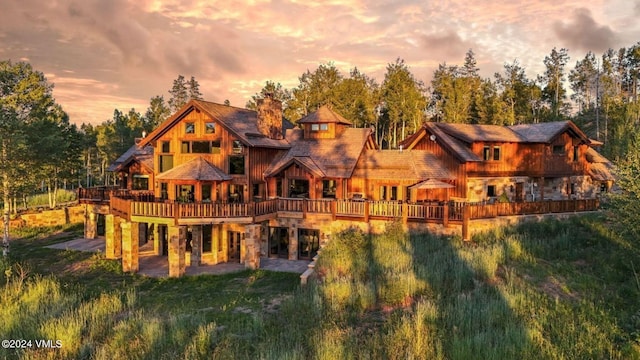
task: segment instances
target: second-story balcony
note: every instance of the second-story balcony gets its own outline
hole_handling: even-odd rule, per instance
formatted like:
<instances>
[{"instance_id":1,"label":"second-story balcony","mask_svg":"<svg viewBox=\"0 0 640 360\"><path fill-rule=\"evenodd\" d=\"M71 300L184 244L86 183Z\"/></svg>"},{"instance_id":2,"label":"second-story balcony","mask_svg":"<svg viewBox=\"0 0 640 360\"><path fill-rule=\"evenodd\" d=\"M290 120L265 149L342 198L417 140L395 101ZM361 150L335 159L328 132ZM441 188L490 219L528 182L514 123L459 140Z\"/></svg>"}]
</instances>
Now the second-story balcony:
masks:
<instances>
[{"instance_id":1,"label":"second-story balcony","mask_svg":"<svg viewBox=\"0 0 640 360\"><path fill-rule=\"evenodd\" d=\"M278 198L255 202L241 203L211 202L180 202L155 199L150 192L139 192L114 189L101 199L96 197L96 192L83 192L78 195L83 202L108 202L113 214L132 221L149 222L169 222L182 225L195 224L232 222L237 223L255 223L279 216L283 217L304 218L311 216L329 216L335 219L367 222L372 219L387 220L399 220L405 222L440 223L444 225L451 223L462 223L469 220L518 215L593 211L599 208L599 199L587 199L502 203L492 204L449 202L423 203L411 203L396 201L374 201L330 199Z\"/></svg>"}]
</instances>

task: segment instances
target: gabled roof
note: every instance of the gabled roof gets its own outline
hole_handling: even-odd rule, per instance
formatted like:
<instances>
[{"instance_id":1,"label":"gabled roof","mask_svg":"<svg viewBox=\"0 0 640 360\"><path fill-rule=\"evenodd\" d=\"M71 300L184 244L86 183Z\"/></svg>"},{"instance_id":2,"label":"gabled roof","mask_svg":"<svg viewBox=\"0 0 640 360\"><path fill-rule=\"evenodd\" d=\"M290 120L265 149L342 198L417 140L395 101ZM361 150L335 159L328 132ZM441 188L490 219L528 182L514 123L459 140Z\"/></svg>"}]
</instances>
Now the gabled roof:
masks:
<instances>
[{"instance_id":1,"label":"gabled roof","mask_svg":"<svg viewBox=\"0 0 640 360\"><path fill-rule=\"evenodd\" d=\"M525 124L509 126L508 128L515 132L527 142L536 143L550 143L559 135L568 130L572 132L576 136L588 144L590 142L587 136L571 121L561 121L557 122L552 122L529 124Z\"/></svg>"},{"instance_id":2,"label":"gabled roof","mask_svg":"<svg viewBox=\"0 0 640 360\"><path fill-rule=\"evenodd\" d=\"M213 119L219 122L221 126L240 140L245 146L284 149L289 147L288 143L283 139L277 140L269 138L261 134L257 127L257 112L255 111L199 100L190 100L185 106L164 122L144 139L140 142L142 146L158 139L167 132L188 114L195 109L203 112ZM285 122L283 129L288 126Z\"/></svg>"},{"instance_id":3,"label":"gabled roof","mask_svg":"<svg viewBox=\"0 0 640 360\"><path fill-rule=\"evenodd\" d=\"M314 112L309 114L296 122L300 124L309 123L336 123L348 125L352 125L352 123L334 111L326 105L322 105L318 110Z\"/></svg>"},{"instance_id":4,"label":"gabled roof","mask_svg":"<svg viewBox=\"0 0 640 360\"><path fill-rule=\"evenodd\" d=\"M589 147L585 155L588 162L590 163L589 168L589 173L592 178L597 181L602 181L615 180L614 171L615 173L615 168L613 164L606 158L599 153L593 148Z\"/></svg>"},{"instance_id":5,"label":"gabled roof","mask_svg":"<svg viewBox=\"0 0 640 360\"><path fill-rule=\"evenodd\" d=\"M429 179L456 179L432 152L421 150L405 150L401 151L397 150L365 150L359 160L353 173L353 177L364 177L372 179L403 179L419 181Z\"/></svg>"},{"instance_id":6,"label":"gabled roof","mask_svg":"<svg viewBox=\"0 0 640 360\"><path fill-rule=\"evenodd\" d=\"M149 170L153 172L153 146L148 146L140 147L138 144L134 144L108 167L106 171L114 172L121 171L122 169L133 161L138 161Z\"/></svg>"},{"instance_id":7,"label":"gabled roof","mask_svg":"<svg viewBox=\"0 0 640 360\"><path fill-rule=\"evenodd\" d=\"M364 147L372 132L370 128L347 128L340 137L332 139L303 139L303 129L294 129L286 131L286 138L291 145L289 151L270 165L263 174L267 177L273 176L295 163L304 167L315 176L333 178L349 178Z\"/></svg>"},{"instance_id":8,"label":"gabled roof","mask_svg":"<svg viewBox=\"0 0 640 360\"><path fill-rule=\"evenodd\" d=\"M197 157L173 168L156 176L156 179L161 180L182 180L205 181L221 181L230 180L233 178L217 167L201 157Z\"/></svg>"},{"instance_id":9,"label":"gabled roof","mask_svg":"<svg viewBox=\"0 0 640 360\"><path fill-rule=\"evenodd\" d=\"M462 141L469 143L480 141L497 142L523 142L527 141L517 133L507 127L495 125L464 124L444 123L435 123L436 126L448 134Z\"/></svg>"},{"instance_id":10,"label":"gabled roof","mask_svg":"<svg viewBox=\"0 0 640 360\"><path fill-rule=\"evenodd\" d=\"M439 123L427 122L417 132L406 139L401 144L409 150L426 136L427 131L435 136L435 140L462 162L483 161L480 157L472 152L467 145L476 142L506 142L529 143L550 143L558 136L566 131L570 132L585 143L590 144L588 137L571 121L516 125L512 126Z\"/></svg>"}]
</instances>

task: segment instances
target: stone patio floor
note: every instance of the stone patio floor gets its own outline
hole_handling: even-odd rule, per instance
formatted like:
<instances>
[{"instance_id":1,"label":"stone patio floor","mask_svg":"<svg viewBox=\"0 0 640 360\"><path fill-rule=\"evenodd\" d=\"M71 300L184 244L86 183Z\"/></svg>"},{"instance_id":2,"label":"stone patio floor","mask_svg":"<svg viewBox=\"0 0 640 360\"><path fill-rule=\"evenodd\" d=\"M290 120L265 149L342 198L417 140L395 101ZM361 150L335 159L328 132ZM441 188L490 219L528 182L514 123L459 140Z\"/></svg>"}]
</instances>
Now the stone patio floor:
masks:
<instances>
[{"instance_id":1,"label":"stone patio floor","mask_svg":"<svg viewBox=\"0 0 640 360\"><path fill-rule=\"evenodd\" d=\"M139 259L139 274L152 277L168 277L168 258L165 256L158 256L147 250L148 246L144 246L140 248ZM276 258L268 258L264 257L260 259L260 268L271 271L291 272L302 274L308 267L310 261L302 260L291 260ZM81 238L47 246L47 247L56 249L95 252L105 252L105 239L85 239ZM217 274L223 274L245 270L244 264L238 263L221 263L216 265L186 266L186 275Z\"/></svg>"}]
</instances>

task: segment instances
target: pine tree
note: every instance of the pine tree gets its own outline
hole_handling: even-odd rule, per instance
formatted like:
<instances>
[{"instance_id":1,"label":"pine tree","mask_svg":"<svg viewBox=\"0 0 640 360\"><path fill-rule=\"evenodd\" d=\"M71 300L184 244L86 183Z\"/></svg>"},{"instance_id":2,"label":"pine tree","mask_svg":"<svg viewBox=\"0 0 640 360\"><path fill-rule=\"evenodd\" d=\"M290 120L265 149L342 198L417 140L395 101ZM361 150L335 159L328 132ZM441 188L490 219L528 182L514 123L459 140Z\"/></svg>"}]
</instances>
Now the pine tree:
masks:
<instances>
[{"instance_id":1,"label":"pine tree","mask_svg":"<svg viewBox=\"0 0 640 360\"><path fill-rule=\"evenodd\" d=\"M188 83L189 100L203 100L203 96L199 89L199 85L198 81L193 77L192 75Z\"/></svg>"},{"instance_id":2,"label":"pine tree","mask_svg":"<svg viewBox=\"0 0 640 360\"><path fill-rule=\"evenodd\" d=\"M173 81L173 85L169 93L171 97L168 102L171 112L174 113L187 103L189 99L189 92L187 88L187 84L183 75L179 75L178 78Z\"/></svg>"}]
</instances>

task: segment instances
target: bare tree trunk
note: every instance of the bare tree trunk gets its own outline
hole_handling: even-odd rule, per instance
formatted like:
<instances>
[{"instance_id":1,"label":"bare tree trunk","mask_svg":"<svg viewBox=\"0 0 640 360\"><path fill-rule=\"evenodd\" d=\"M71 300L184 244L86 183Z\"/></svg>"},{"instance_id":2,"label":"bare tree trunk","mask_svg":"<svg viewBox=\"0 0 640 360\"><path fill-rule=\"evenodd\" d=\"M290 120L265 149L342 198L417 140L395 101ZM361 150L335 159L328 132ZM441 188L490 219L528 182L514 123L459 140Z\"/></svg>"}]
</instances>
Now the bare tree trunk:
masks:
<instances>
[{"instance_id":1,"label":"bare tree trunk","mask_svg":"<svg viewBox=\"0 0 640 360\"><path fill-rule=\"evenodd\" d=\"M4 230L3 233L3 257L7 257L9 252L9 221L10 217L9 208L9 179L8 172L4 171L2 180L3 196L3 204L4 208L3 219ZM2 147L2 159L6 160L7 156L7 150L6 148L7 144L3 142Z\"/></svg>"},{"instance_id":2,"label":"bare tree trunk","mask_svg":"<svg viewBox=\"0 0 640 360\"><path fill-rule=\"evenodd\" d=\"M51 180L48 179L47 182L47 192L48 198L49 208L53 208L52 190L51 187Z\"/></svg>"}]
</instances>

